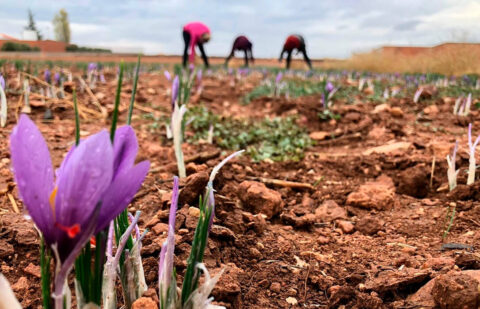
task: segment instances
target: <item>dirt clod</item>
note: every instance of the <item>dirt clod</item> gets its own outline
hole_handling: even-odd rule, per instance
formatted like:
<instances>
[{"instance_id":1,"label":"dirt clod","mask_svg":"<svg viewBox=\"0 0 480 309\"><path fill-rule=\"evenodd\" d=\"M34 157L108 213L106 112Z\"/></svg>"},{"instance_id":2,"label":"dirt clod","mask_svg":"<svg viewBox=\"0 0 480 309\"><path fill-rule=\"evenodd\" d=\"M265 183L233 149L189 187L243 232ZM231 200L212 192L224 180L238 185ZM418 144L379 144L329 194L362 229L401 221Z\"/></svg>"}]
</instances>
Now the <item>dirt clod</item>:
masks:
<instances>
[{"instance_id":1,"label":"dirt clod","mask_svg":"<svg viewBox=\"0 0 480 309\"><path fill-rule=\"evenodd\" d=\"M157 309L157 304L150 298L145 297L141 297L134 302L132 306L132 309Z\"/></svg>"},{"instance_id":2,"label":"dirt clod","mask_svg":"<svg viewBox=\"0 0 480 309\"><path fill-rule=\"evenodd\" d=\"M449 273L438 277L433 286L432 294L436 304L443 309L454 309L477 308L480 302L478 290L479 281L465 274L459 273Z\"/></svg>"},{"instance_id":3,"label":"dirt clod","mask_svg":"<svg viewBox=\"0 0 480 309\"><path fill-rule=\"evenodd\" d=\"M184 188L180 191L179 200L179 206L182 206L183 204L187 204L191 205L198 202L199 195L203 194L206 186L208 182L209 176L207 172L200 172L191 175L186 178Z\"/></svg>"},{"instance_id":4,"label":"dirt clod","mask_svg":"<svg viewBox=\"0 0 480 309\"><path fill-rule=\"evenodd\" d=\"M394 201L395 191L392 179L387 176L379 176L376 181L368 182L363 185L359 187L357 191L351 193L347 198L347 204L352 206L369 209L387 210L392 208Z\"/></svg>"},{"instance_id":5,"label":"dirt clod","mask_svg":"<svg viewBox=\"0 0 480 309\"><path fill-rule=\"evenodd\" d=\"M429 174L426 169L425 165L417 165L402 171L399 175L399 183L397 188L397 192L401 194L406 194L417 198L421 198L425 197L428 193L429 187Z\"/></svg>"},{"instance_id":6,"label":"dirt clod","mask_svg":"<svg viewBox=\"0 0 480 309\"><path fill-rule=\"evenodd\" d=\"M278 214L283 210L284 203L281 197L281 194L275 191L268 188L262 183L251 181L245 181L240 184L237 194L239 198L246 207L252 210L252 212L256 214L261 213L266 215L269 219Z\"/></svg>"},{"instance_id":7,"label":"dirt clod","mask_svg":"<svg viewBox=\"0 0 480 309\"><path fill-rule=\"evenodd\" d=\"M355 228L360 232L363 234L368 235L373 235L375 234L383 228L383 223L381 220L374 216L366 215L368 216L363 217L356 223Z\"/></svg>"}]
</instances>

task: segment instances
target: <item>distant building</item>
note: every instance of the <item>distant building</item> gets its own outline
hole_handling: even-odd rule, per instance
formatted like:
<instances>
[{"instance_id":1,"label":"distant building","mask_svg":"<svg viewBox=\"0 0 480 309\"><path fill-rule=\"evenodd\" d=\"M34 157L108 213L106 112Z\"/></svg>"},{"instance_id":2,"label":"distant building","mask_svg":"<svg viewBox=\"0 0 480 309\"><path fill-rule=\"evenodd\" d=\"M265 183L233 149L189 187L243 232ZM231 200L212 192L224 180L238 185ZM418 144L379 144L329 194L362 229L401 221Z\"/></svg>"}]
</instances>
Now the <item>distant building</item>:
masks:
<instances>
[{"instance_id":1,"label":"distant building","mask_svg":"<svg viewBox=\"0 0 480 309\"><path fill-rule=\"evenodd\" d=\"M8 42L12 42L29 45L31 47L38 47L41 52L65 52L68 44L64 42L55 41L51 40L37 40L37 34L33 31L24 31L23 36L24 40L20 40L18 39L2 33L0 33L0 50L2 45ZM30 33L28 32L33 32L34 36Z\"/></svg>"},{"instance_id":2,"label":"distant building","mask_svg":"<svg viewBox=\"0 0 480 309\"><path fill-rule=\"evenodd\" d=\"M38 39L38 35L36 31L30 30L24 30L22 34L22 39L28 41L37 41Z\"/></svg>"}]
</instances>

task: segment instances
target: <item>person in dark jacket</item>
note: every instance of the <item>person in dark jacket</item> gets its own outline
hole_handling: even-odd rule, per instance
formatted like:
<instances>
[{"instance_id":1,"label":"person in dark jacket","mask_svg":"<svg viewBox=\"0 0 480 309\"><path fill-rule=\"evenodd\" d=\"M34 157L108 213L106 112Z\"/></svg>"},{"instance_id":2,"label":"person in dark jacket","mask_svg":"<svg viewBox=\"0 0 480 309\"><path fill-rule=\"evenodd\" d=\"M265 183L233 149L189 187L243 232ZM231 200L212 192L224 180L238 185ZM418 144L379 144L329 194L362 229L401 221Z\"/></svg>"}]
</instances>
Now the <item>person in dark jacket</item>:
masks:
<instances>
[{"instance_id":1,"label":"person in dark jacket","mask_svg":"<svg viewBox=\"0 0 480 309\"><path fill-rule=\"evenodd\" d=\"M234 57L235 51L242 51L244 52L245 60L245 66L248 67L249 58L253 64L254 60L252 50L252 44L248 39L246 36L241 35L236 38L233 44L233 46L230 55L226 58L225 65L228 65L229 60L233 57Z\"/></svg>"},{"instance_id":2,"label":"person in dark jacket","mask_svg":"<svg viewBox=\"0 0 480 309\"><path fill-rule=\"evenodd\" d=\"M290 68L291 58L292 54L295 49L300 53L301 52L303 54L305 62L307 63L310 69L312 69L312 65L306 51L306 47L304 38L300 35L292 35L288 36L284 44L279 60L281 62L283 58L283 56L285 52L287 53L286 64L286 68L288 69Z\"/></svg>"},{"instance_id":3,"label":"person in dark jacket","mask_svg":"<svg viewBox=\"0 0 480 309\"><path fill-rule=\"evenodd\" d=\"M205 53L204 49L203 44L208 42L210 39L210 29L204 24L200 22L193 22L188 24L183 27L183 37L185 45L183 56L183 66L186 67L187 59L193 64L195 60L195 46L198 46L203 60L206 67L209 67L208 58ZM190 53L188 52L190 48Z\"/></svg>"}]
</instances>

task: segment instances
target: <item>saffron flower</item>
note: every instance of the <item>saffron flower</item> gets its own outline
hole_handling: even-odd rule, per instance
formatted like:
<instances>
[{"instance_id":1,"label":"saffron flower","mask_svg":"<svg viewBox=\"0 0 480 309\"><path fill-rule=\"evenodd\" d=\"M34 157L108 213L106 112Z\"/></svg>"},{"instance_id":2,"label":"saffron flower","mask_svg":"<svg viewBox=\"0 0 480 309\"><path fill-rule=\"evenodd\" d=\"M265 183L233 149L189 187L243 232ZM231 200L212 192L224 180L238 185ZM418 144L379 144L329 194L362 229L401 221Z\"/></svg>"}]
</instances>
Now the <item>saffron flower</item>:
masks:
<instances>
[{"instance_id":1,"label":"saffron flower","mask_svg":"<svg viewBox=\"0 0 480 309\"><path fill-rule=\"evenodd\" d=\"M78 254L92 235L107 227L110 222L126 208L140 187L149 169L149 161L144 161L134 166L134 162L138 149L138 144L132 128L127 126L118 129L112 146L108 132L104 130L82 141L70 150L58 170L54 173L47 145L39 130L27 115L22 115L17 126L13 129L10 139L12 164L19 193L30 215L38 228L42 233L46 243L54 249L61 270L56 275L54 296L56 303L61 306L65 280Z\"/></svg>"},{"instance_id":2,"label":"saffron flower","mask_svg":"<svg viewBox=\"0 0 480 309\"><path fill-rule=\"evenodd\" d=\"M0 86L2 89L6 89L5 88L6 85L5 80L2 74L0 72Z\"/></svg>"},{"instance_id":3,"label":"saffron flower","mask_svg":"<svg viewBox=\"0 0 480 309\"><path fill-rule=\"evenodd\" d=\"M172 110L174 110L176 100L177 100L179 92L180 85L179 78L180 77L176 76L175 77L172 84L171 93L171 100Z\"/></svg>"},{"instance_id":4,"label":"saffron flower","mask_svg":"<svg viewBox=\"0 0 480 309\"><path fill-rule=\"evenodd\" d=\"M50 70L46 69L44 72L44 80L48 83L50 84L51 82L51 74Z\"/></svg>"},{"instance_id":5,"label":"saffron flower","mask_svg":"<svg viewBox=\"0 0 480 309\"><path fill-rule=\"evenodd\" d=\"M325 90L329 93L333 91L335 88L333 84L329 81L329 83L328 81L325 87Z\"/></svg>"},{"instance_id":6,"label":"saffron flower","mask_svg":"<svg viewBox=\"0 0 480 309\"><path fill-rule=\"evenodd\" d=\"M54 75L54 81L56 85L59 85L60 83L60 79L61 77L59 72L56 72Z\"/></svg>"}]
</instances>

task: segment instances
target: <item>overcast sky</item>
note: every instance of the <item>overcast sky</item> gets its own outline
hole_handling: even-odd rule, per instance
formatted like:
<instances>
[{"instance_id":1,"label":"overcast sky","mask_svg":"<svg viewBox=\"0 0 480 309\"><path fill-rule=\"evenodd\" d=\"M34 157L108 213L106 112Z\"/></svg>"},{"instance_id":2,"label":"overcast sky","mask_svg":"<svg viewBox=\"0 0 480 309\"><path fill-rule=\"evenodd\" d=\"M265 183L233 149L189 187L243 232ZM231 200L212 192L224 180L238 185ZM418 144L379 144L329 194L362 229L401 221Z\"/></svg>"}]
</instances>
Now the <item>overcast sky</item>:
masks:
<instances>
[{"instance_id":1,"label":"overcast sky","mask_svg":"<svg viewBox=\"0 0 480 309\"><path fill-rule=\"evenodd\" d=\"M210 27L213 37L206 47L208 55L227 55L235 35L244 34L254 43L254 56L259 57L277 57L287 35L291 33L303 34L307 43L307 50L313 58L328 57L346 58L353 52L364 51L383 45L429 45L447 41L457 41L465 39L472 41L480 41L480 0L271 0L95 0L57 0L53 1L27 0L0 0L0 32L20 38L22 30L27 22L27 9L33 10L38 26L46 38L53 39L53 29L51 22L55 13L64 7L69 14L73 43L87 46L112 48L116 50L141 50L148 54L181 54L183 46L181 35L182 25L190 21L202 21Z\"/></svg>"}]
</instances>

